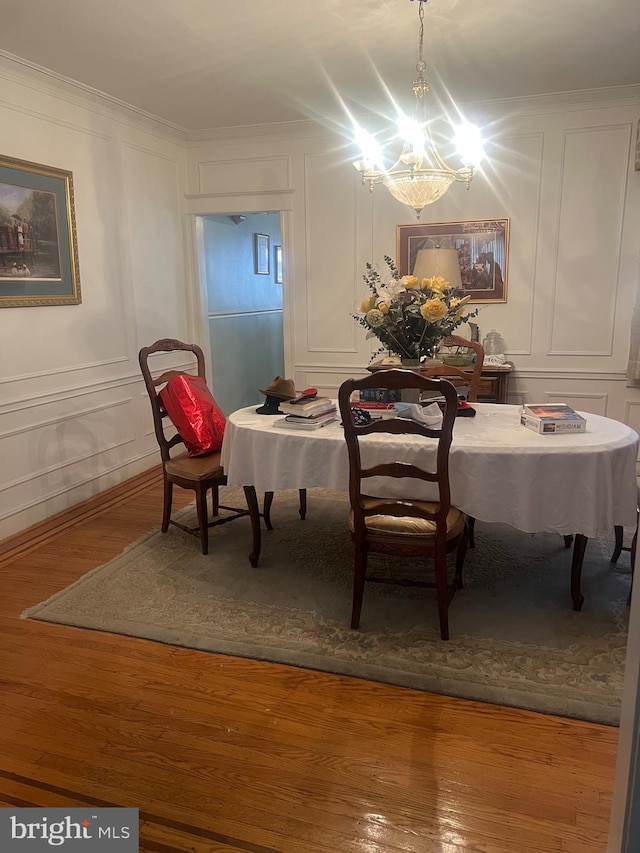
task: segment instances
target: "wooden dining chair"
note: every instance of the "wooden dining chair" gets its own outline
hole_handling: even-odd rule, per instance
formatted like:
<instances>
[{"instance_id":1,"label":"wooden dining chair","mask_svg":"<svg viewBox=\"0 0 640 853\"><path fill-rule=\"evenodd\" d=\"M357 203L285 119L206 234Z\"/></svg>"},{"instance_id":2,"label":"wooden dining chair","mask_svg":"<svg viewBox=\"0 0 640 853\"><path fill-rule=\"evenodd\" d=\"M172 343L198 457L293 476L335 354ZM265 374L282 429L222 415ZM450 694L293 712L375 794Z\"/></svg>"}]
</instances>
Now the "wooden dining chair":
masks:
<instances>
[{"instance_id":1,"label":"wooden dining chair","mask_svg":"<svg viewBox=\"0 0 640 853\"><path fill-rule=\"evenodd\" d=\"M468 539L467 517L450 503L449 454L457 408L456 388L448 381L421 376L413 371L390 369L359 379L349 379L340 386L338 400L348 452L350 513L348 522L354 547L354 574L351 628L359 628L365 581L403 584L436 588L441 638L449 639L448 607L456 589L462 586L462 572ZM380 419L363 424L353 422L350 402L353 393L370 388L383 388L391 390L415 389L444 396L445 403L441 428L432 428L405 418ZM435 581L379 577L368 573L368 553L432 558L435 566ZM435 484L438 499L433 501L394 496L393 482L402 479ZM386 439L388 459L366 468L362 461L361 446L369 435ZM394 436L414 435L424 441L424 453L412 454L410 461L398 461ZM389 489L388 497L378 497L367 492L368 480L380 477ZM456 550L455 579L451 583L448 576L447 554Z\"/></svg>"},{"instance_id":2,"label":"wooden dining chair","mask_svg":"<svg viewBox=\"0 0 640 853\"><path fill-rule=\"evenodd\" d=\"M248 507L231 507L220 503L219 490L228 482L221 466L219 451L200 456L190 456L185 452L173 452L176 447L184 445L183 439L176 433L169 438L165 435L165 422L170 420L157 392L172 377L191 374L185 370L168 370L153 379L148 362L150 355L159 353L184 352L195 356L197 364L197 375L206 380L204 354L199 346L172 339L163 339L139 350L139 363L151 404L156 438L160 449L163 471L164 494L163 501L162 532L167 532L170 524L199 537L203 554L208 554L208 532L209 528L249 515ZM198 527L188 527L171 518L173 485L195 491ZM256 500L254 486L246 486L245 491L247 502ZM212 520L209 521L207 495L210 490L212 494ZM219 509L226 510L231 514L220 516ZM270 520L267 515L265 522L271 530Z\"/></svg>"},{"instance_id":3,"label":"wooden dining chair","mask_svg":"<svg viewBox=\"0 0 640 853\"><path fill-rule=\"evenodd\" d=\"M447 379L457 386L464 385L470 387L466 398L469 403L477 400L484 360L484 349L480 343L452 335L443 339L442 343L444 347L472 350L475 355L475 362L466 369L445 363L428 367L423 367L420 371L422 375Z\"/></svg>"},{"instance_id":4,"label":"wooden dining chair","mask_svg":"<svg viewBox=\"0 0 640 853\"><path fill-rule=\"evenodd\" d=\"M468 340L459 336L453 335L443 339L442 343L444 347L454 347L473 351L475 355L475 360L472 366L471 376L469 380L469 371L446 364L433 366L421 370L422 375L447 379L457 386L468 385L469 389L466 399L469 403L476 402L478 394L484 361L484 348L479 342ZM468 544L470 548L475 548L475 518L468 515L469 540Z\"/></svg>"},{"instance_id":5,"label":"wooden dining chair","mask_svg":"<svg viewBox=\"0 0 640 853\"><path fill-rule=\"evenodd\" d=\"M624 527L620 525L614 525L614 549L610 560L611 564L615 564L623 551L630 553L631 580L633 585L633 579L637 548L638 530L640 526L640 477L637 481L638 487L638 505L636 508L636 528L629 546L624 545ZM631 589L626 603L630 604L631 596Z\"/></svg>"}]
</instances>

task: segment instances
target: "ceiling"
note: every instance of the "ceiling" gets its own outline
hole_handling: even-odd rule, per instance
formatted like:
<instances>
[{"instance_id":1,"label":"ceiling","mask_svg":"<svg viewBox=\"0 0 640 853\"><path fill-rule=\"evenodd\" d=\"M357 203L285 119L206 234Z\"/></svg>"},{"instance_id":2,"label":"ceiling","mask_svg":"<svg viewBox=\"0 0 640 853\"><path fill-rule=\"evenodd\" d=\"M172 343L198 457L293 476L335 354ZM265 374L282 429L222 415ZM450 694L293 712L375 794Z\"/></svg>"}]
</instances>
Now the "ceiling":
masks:
<instances>
[{"instance_id":1,"label":"ceiling","mask_svg":"<svg viewBox=\"0 0 640 853\"><path fill-rule=\"evenodd\" d=\"M345 123L346 110L358 114L364 109L391 113L385 88L408 109L417 56L419 3L408 0L248 0L20 0L0 10L0 50L118 99L187 131L319 118L330 124ZM430 0L425 6L425 57L433 94L462 103L640 83L640 14L637 0Z\"/></svg>"}]
</instances>

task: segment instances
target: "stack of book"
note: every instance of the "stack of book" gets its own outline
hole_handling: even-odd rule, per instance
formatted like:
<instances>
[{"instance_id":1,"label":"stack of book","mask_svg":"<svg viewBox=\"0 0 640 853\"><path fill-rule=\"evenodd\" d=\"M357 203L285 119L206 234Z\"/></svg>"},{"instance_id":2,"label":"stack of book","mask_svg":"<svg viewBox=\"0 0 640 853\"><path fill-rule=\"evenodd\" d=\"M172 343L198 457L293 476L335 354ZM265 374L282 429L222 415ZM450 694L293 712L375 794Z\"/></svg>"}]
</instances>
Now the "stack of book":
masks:
<instances>
[{"instance_id":1,"label":"stack of book","mask_svg":"<svg viewBox=\"0 0 640 853\"><path fill-rule=\"evenodd\" d=\"M385 410L394 411L395 403L401 400L401 391L381 388L372 388L370 389L361 389L359 392L359 400L353 401L358 407L370 411Z\"/></svg>"},{"instance_id":2,"label":"stack of book","mask_svg":"<svg viewBox=\"0 0 640 853\"><path fill-rule=\"evenodd\" d=\"M280 410L286 414L285 418L276 422L277 426L282 426L308 430L317 429L337 419L337 409L333 401L327 397L313 397L315 398L280 403Z\"/></svg>"},{"instance_id":3,"label":"stack of book","mask_svg":"<svg viewBox=\"0 0 640 853\"><path fill-rule=\"evenodd\" d=\"M522 408L520 423L526 427L540 434L579 433L586 431L586 419L564 403L558 404L524 404Z\"/></svg>"}]
</instances>

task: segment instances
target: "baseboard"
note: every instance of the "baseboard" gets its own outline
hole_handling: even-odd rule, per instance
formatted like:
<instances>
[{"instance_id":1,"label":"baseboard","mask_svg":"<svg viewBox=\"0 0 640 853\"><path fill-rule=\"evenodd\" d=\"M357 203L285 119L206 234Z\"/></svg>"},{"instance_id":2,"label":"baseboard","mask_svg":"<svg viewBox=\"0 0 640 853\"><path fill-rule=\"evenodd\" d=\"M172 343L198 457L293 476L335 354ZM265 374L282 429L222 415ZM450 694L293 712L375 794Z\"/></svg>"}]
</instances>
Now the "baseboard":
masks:
<instances>
[{"instance_id":1,"label":"baseboard","mask_svg":"<svg viewBox=\"0 0 640 853\"><path fill-rule=\"evenodd\" d=\"M127 500L162 480L162 466L154 467L99 494L67 509L20 532L0 541L0 567L20 556L30 552L48 540L82 523L92 517Z\"/></svg>"}]
</instances>

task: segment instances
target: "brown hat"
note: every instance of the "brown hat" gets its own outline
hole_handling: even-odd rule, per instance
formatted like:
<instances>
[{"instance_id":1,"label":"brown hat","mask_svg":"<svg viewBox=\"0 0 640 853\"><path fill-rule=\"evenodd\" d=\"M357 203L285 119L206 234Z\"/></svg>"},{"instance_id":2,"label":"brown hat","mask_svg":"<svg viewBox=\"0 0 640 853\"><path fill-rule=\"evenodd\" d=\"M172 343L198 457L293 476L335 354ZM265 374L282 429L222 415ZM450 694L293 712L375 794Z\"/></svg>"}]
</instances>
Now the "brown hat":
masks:
<instances>
[{"instance_id":1,"label":"brown hat","mask_svg":"<svg viewBox=\"0 0 640 853\"><path fill-rule=\"evenodd\" d=\"M267 389L258 389L264 394L269 397L275 397L282 400L288 400L296 397L296 392L293 380L289 379L285 379L278 375L269 385Z\"/></svg>"}]
</instances>

